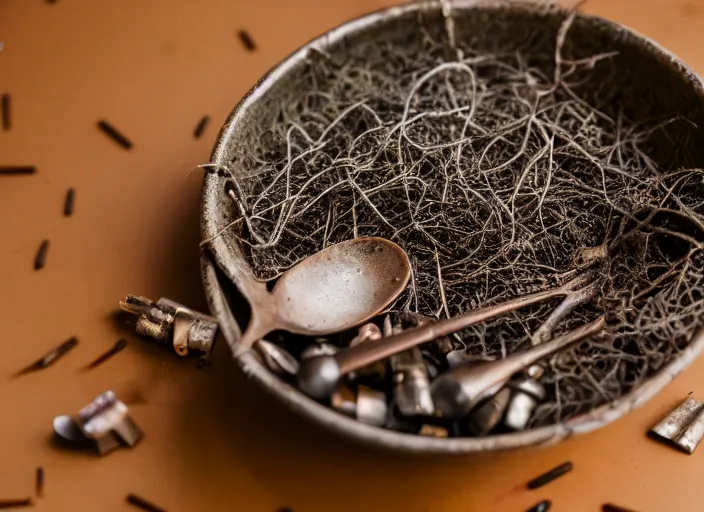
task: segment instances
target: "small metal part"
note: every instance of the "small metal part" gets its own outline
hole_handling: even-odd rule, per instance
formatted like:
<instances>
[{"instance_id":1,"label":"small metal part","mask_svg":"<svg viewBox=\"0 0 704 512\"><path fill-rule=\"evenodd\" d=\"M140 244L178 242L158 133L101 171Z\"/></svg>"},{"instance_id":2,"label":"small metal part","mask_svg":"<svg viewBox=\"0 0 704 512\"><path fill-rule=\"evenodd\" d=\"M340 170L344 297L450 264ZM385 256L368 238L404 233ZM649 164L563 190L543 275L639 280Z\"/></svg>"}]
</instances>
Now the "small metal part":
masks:
<instances>
[{"instance_id":1,"label":"small metal part","mask_svg":"<svg viewBox=\"0 0 704 512\"><path fill-rule=\"evenodd\" d=\"M97 397L89 404L79 411L75 419L68 416L59 416L54 419L54 430L62 439L76 443L84 443L91 442L100 454L104 455L122 445L134 446L142 439L143 433L128 415L127 405L117 399L113 391L106 391Z\"/></svg>"},{"instance_id":2,"label":"small metal part","mask_svg":"<svg viewBox=\"0 0 704 512\"><path fill-rule=\"evenodd\" d=\"M201 137L205 130L209 122L210 118L208 115L204 115L199 122L194 130L194 138L198 139L199 138Z\"/></svg>"},{"instance_id":3,"label":"small metal part","mask_svg":"<svg viewBox=\"0 0 704 512\"><path fill-rule=\"evenodd\" d=\"M545 500L538 503L532 507L527 510L526 512L547 512L551 507L552 503L548 500Z\"/></svg>"},{"instance_id":4,"label":"small metal part","mask_svg":"<svg viewBox=\"0 0 704 512\"><path fill-rule=\"evenodd\" d=\"M398 411L404 416L433 415L434 408L430 392L428 372L421 351L417 346L409 350L392 356L390 362L393 373L394 391L393 390L394 402ZM387 337L403 332L403 327L399 324L393 327L389 314L384 318L383 331L383 336Z\"/></svg>"},{"instance_id":5,"label":"small metal part","mask_svg":"<svg viewBox=\"0 0 704 512\"><path fill-rule=\"evenodd\" d=\"M48 352L38 360L18 372L15 376L19 376L34 371L46 368L54 363L75 347L78 343L78 339L76 337L72 337L57 347L54 348Z\"/></svg>"},{"instance_id":6,"label":"small metal part","mask_svg":"<svg viewBox=\"0 0 704 512\"><path fill-rule=\"evenodd\" d=\"M568 461L529 481L527 485L528 489L536 489L541 487L564 475L573 469L573 464Z\"/></svg>"},{"instance_id":7,"label":"small metal part","mask_svg":"<svg viewBox=\"0 0 704 512\"><path fill-rule=\"evenodd\" d=\"M358 386L357 391L356 416L358 421L375 426L383 426L387 416L387 403L384 393L372 389L365 386Z\"/></svg>"},{"instance_id":8,"label":"small metal part","mask_svg":"<svg viewBox=\"0 0 704 512\"><path fill-rule=\"evenodd\" d=\"M115 394L111 391L105 391L84 408L80 410L76 419L78 425L87 437L96 441L100 454L105 454L123 443L131 447L137 444L144 435L136 424L129 418L127 406L116 398Z\"/></svg>"},{"instance_id":9,"label":"small metal part","mask_svg":"<svg viewBox=\"0 0 704 512\"><path fill-rule=\"evenodd\" d=\"M280 375L295 375L298 371L299 367L299 363L292 355L282 348L275 344L265 340L259 340L253 346L255 353L259 356L266 367L273 373Z\"/></svg>"},{"instance_id":10,"label":"small metal part","mask_svg":"<svg viewBox=\"0 0 704 512\"><path fill-rule=\"evenodd\" d=\"M655 426L651 429L651 433L658 437L671 443L686 453L691 454L696 448L704 436L704 404L690 397L689 397Z\"/></svg>"},{"instance_id":11,"label":"small metal part","mask_svg":"<svg viewBox=\"0 0 704 512\"><path fill-rule=\"evenodd\" d=\"M511 397L511 390L508 388L503 388L495 395L481 404L472 411L467 419L467 427L470 432L477 436L483 436L488 434L501 422Z\"/></svg>"},{"instance_id":12,"label":"small metal part","mask_svg":"<svg viewBox=\"0 0 704 512\"><path fill-rule=\"evenodd\" d=\"M433 414L434 407L430 391L428 372L420 350L417 346L407 351L391 356L391 366L393 371L394 391L394 402L399 411L406 416L424 415L429 416Z\"/></svg>"},{"instance_id":13,"label":"small metal part","mask_svg":"<svg viewBox=\"0 0 704 512\"><path fill-rule=\"evenodd\" d=\"M132 493L127 495L126 499L128 503L149 512L165 512L165 509L161 508L146 500Z\"/></svg>"},{"instance_id":14,"label":"small metal part","mask_svg":"<svg viewBox=\"0 0 704 512\"><path fill-rule=\"evenodd\" d=\"M331 397L331 405L333 409L349 417L356 418L357 414L357 406L355 393L346 386L342 385L335 391Z\"/></svg>"},{"instance_id":15,"label":"small metal part","mask_svg":"<svg viewBox=\"0 0 704 512\"><path fill-rule=\"evenodd\" d=\"M383 327L382 336L384 337L388 337L393 336L394 332L394 327L392 323L390 315L387 314L384 319L383 322Z\"/></svg>"},{"instance_id":16,"label":"small metal part","mask_svg":"<svg viewBox=\"0 0 704 512\"><path fill-rule=\"evenodd\" d=\"M390 316L386 315L383 326L383 333L375 324L371 323L366 324L359 328L358 334L350 343L348 348L360 345L370 341L375 341L387 336L386 332L393 332ZM360 378L369 378L383 380L385 379L387 366L385 361L381 360L369 364L358 369L352 372L348 375L349 379L354 381Z\"/></svg>"},{"instance_id":17,"label":"small metal part","mask_svg":"<svg viewBox=\"0 0 704 512\"><path fill-rule=\"evenodd\" d=\"M305 348L301 353L300 359L305 360L320 356L332 356L336 354L339 350L336 346L328 343L315 343Z\"/></svg>"},{"instance_id":18,"label":"small metal part","mask_svg":"<svg viewBox=\"0 0 704 512\"><path fill-rule=\"evenodd\" d=\"M373 323L368 323L363 325L359 328L357 336L356 336L350 341L349 346L351 347L370 341L374 341L382 338L382 334L381 331L377 325Z\"/></svg>"},{"instance_id":19,"label":"small metal part","mask_svg":"<svg viewBox=\"0 0 704 512\"><path fill-rule=\"evenodd\" d=\"M36 469L35 482L35 491L37 496L40 497L43 495L45 481L45 477L44 468L40 466Z\"/></svg>"},{"instance_id":20,"label":"small metal part","mask_svg":"<svg viewBox=\"0 0 704 512\"><path fill-rule=\"evenodd\" d=\"M535 364L537 365L532 365L528 368L526 372L529 377L535 380L539 380L543 376L545 372L545 368L539 364Z\"/></svg>"},{"instance_id":21,"label":"small metal part","mask_svg":"<svg viewBox=\"0 0 704 512\"><path fill-rule=\"evenodd\" d=\"M544 386L538 381L529 377L523 378L516 382L510 382L507 389L510 389L510 398L504 420L504 425L513 430L524 430L527 426L533 413L540 402L544 401L546 394Z\"/></svg>"},{"instance_id":22,"label":"small metal part","mask_svg":"<svg viewBox=\"0 0 704 512\"><path fill-rule=\"evenodd\" d=\"M449 435L447 428L440 426L435 425L423 424L419 432L419 435L433 437L443 438L447 438Z\"/></svg>"},{"instance_id":23,"label":"small metal part","mask_svg":"<svg viewBox=\"0 0 704 512\"><path fill-rule=\"evenodd\" d=\"M50 241L45 239L41 243L39 248L36 254L34 262L34 270L39 270L43 269L45 265L49 247Z\"/></svg>"},{"instance_id":24,"label":"small metal part","mask_svg":"<svg viewBox=\"0 0 704 512\"><path fill-rule=\"evenodd\" d=\"M125 339L119 339L112 347L89 364L85 369L92 369L100 365L127 347L128 343Z\"/></svg>"},{"instance_id":25,"label":"small metal part","mask_svg":"<svg viewBox=\"0 0 704 512\"><path fill-rule=\"evenodd\" d=\"M74 211L75 197L75 188L69 188L66 194L64 204L64 216L68 217L72 215Z\"/></svg>"},{"instance_id":26,"label":"small metal part","mask_svg":"<svg viewBox=\"0 0 704 512\"><path fill-rule=\"evenodd\" d=\"M102 120L97 123L98 128L115 142L126 150L131 149L132 145L131 141L106 121Z\"/></svg>"},{"instance_id":27,"label":"small metal part","mask_svg":"<svg viewBox=\"0 0 704 512\"><path fill-rule=\"evenodd\" d=\"M209 359L218 329L217 321L212 317L195 311L183 305L166 298L161 298L155 303L145 297L130 295L124 300L119 303L122 310L138 316L137 323L135 329L138 334L152 338L162 345L170 342L178 355L186 357L191 349L201 353L204 360Z\"/></svg>"}]
</instances>

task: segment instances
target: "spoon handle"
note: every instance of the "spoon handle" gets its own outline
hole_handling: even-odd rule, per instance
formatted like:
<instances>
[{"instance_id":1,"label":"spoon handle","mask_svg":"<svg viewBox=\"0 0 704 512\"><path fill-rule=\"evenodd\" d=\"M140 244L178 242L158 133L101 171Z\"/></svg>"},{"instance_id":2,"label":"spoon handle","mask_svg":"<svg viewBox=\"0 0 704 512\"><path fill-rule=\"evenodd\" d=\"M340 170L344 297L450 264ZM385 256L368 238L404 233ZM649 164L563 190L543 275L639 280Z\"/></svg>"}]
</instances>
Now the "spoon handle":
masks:
<instances>
[{"instance_id":1,"label":"spoon handle","mask_svg":"<svg viewBox=\"0 0 704 512\"><path fill-rule=\"evenodd\" d=\"M458 316L434 322L372 343L362 344L342 351L334 356L339 367L340 375L345 374L423 343L454 333L492 318L547 299L568 294L581 285L585 284L585 276L580 276L559 287L515 298L499 304L470 311Z\"/></svg>"}]
</instances>

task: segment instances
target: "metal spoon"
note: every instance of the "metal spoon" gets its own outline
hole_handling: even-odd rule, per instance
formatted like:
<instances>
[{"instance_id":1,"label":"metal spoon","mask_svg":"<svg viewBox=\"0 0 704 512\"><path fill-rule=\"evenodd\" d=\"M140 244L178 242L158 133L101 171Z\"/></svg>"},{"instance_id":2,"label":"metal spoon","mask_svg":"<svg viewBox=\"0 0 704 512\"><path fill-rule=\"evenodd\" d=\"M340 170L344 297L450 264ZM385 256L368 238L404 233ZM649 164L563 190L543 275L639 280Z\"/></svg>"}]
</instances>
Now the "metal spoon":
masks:
<instances>
[{"instance_id":1,"label":"metal spoon","mask_svg":"<svg viewBox=\"0 0 704 512\"><path fill-rule=\"evenodd\" d=\"M355 239L329 246L300 262L284 273L269 292L265 283L247 279L241 291L251 306L251 319L240 341L240 350L246 350L255 342L274 330L284 330L298 334L316 336L339 332L363 323L378 314L403 292L410 278L410 263L407 255L398 245L383 238L370 237Z\"/></svg>"},{"instance_id":2,"label":"metal spoon","mask_svg":"<svg viewBox=\"0 0 704 512\"><path fill-rule=\"evenodd\" d=\"M593 276L588 274L578 276L561 286L543 291L518 297L495 305L474 310L452 318L441 320L389 337L378 340L372 343L365 343L342 351L334 355L315 357L302 362L297 376L298 387L306 394L317 399L329 397L334 391L341 376L370 364L421 344L456 332L494 317L555 297L565 295L589 282Z\"/></svg>"},{"instance_id":3,"label":"metal spoon","mask_svg":"<svg viewBox=\"0 0 704 512\"><path fill-rule=\"evenodd\" d=\"M578 341L601 331L605 324L603 316L595 320L520 354L516 354L494 362L465 364L438 377L431 383L431 392L437 415L449 418L460 418L468 414L477 404L495 393L505 385L511 376L544 358L548 357Z\"/></svg>"}]
</instances>

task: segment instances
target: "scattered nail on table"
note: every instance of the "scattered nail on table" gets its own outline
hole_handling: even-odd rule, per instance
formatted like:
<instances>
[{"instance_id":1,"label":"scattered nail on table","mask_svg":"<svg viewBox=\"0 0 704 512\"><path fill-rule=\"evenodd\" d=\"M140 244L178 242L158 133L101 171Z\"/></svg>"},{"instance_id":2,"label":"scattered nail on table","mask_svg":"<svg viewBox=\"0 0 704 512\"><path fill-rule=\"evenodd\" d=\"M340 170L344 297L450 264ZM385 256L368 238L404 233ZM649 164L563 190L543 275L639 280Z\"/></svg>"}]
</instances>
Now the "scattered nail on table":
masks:
<instances>
[{"instance_id":1,"label":"scattered nail on table","mask_svg":"<svg viewBox=\"0 0 704 512\"><path fill-rule=\"evenodd\" d=\"M165 512L165 509L161 508L146 500L134 494L131 493L127 495L127 502L143 510L150 512Z\"/></svg>"},{"instance_id":2,"label":"scattered nail on table","mask_svg":"<svg viewBox=\"0 0 704 512\"><path fill-rule=\"evenodd\" d=\"M36 173L36 166L23 165L25 166L0 166L0 175L10 176L13 175L31 175Z\"/></svg>"},{"instance_id":3,"label":"scattered nail on table","mask_svg":"<svg viewBox=\"0 0 704 512\"><path fill-rule=\"evenodd\" d=\"M23 499L0 500L0 509L7 509L25 507L29 507L33 505L33 502L31 498L27 498Z\"/></svg>"},{"instance_id":4,"label":"scattered nail on table","mask_svg":"<svg viewBox=\"0 0 704 512\"><path fill-rule=\"evenodd\" d=\"M43 269L46 263L46 260L50 242L46 239L41 242L39 249L36 254L34 262L34 269L39 270Z\"/></svg>"},{"instance_id":5,"label":"scattered nail on table","mask_svg":"<svg viewBox=\"0 0 704 512\"><path fill-rule=\"evenodd\" d=\"M30 372L46 368L54 363L75 347L78 343L78 339L76 337L72 337L57 347L52 349L39 359L33 363L21 370L16 375L18 376Z\"/></svg>"},{"instance_id":6,"label":"scattered nail on table","mask_svg":"<svg viewBox=\"0 0 704 512\"><path fill-rule=\"evenodd\" d=\"M10 97L8 93L1 95L0 102L0 108L2 111L1 115L2 117L2 128L6 131L10 130L11 126L11 114Z\"/></svg>"},{"instance_id":7,"label":"scattered nail on table","mask_svg":"<svg viewBox=\"0 0 704 512\"><path fill-rule=\"evenodd\" d=\"M538 503L532 507L527 510L526 512L547 512L551 507L552 504L550 500L545 500Z\"/></svg>"},{"instance_id":8,"label":"scattered nail on table","mask_svg":"<svg viewBox=\"0 0 704 512\"><path fill-rule=\"evenodd\" d=\"M119 339L112 347L97 358L88 365L86 369L91 369L96 367L100 365L127 347L128 343L125 339Z\"/></svg>"},{"instance_id":9,"label":"scattered nail on table","mask_svg":"<svg viewBox=\"0 0 704 512\"><path fill-rule=\"evenodd\" d=\"M35 486L35 491L37 496L42 496L44 489L45 477L44 468L40 466L36 469Z\"/></svg>"},{"instance_id":10,"label":"scattered nail on table","mask_svg":"<svg viewBox=\"0 0 704 512\"><path fill-rule=\"evenodd\" d=\"M244 30L239 30L238 35L242 43L246 50L252 52L256 50L256 45L252 38L248 32Z\"/></svg>"},{"instance_id":11,"label":"scattered nail on table","mask_svg":"<svg viewBox=\"0 0 704 512\"><path fill-rule=\"evenodd\" d=\"M530 489L536 489L548 484L549 483L571 471L573 468L573 464L568 461L535 478L528 482L527 487Z\"/></svg>"},{"instance_id":12,"label":"scattered nail on table","mask_svg":"<svg viewBox=\"0 0 704 512\"><path fill-rule=\"evenodd\" d=\"M204 115L196 126L195 130L194 131L194 137L197 139L201 137L208 125L210 118L208 115Z\"/></svg>"},{"instance_id":13,"label":"scattered nail on table","mask_svg":"<svg viewBox=\"0 0 704 512\"><path fill-rule=\"evenodd\" d=\"M99 121L97 125L99 129L119 145L128 151L132 146L132 142L115 128L106 121Z\"/></svg>"},{"instance_id":14,"label":"scattered nail on table","mask_svg":"<svg viewBox=\"0 0 704 512\"><path fill-rule=\"evenodd\" d=\"M75 195L75 189L70 187L67 191L64 203L64 216L68 217L72 215L74 211Z\"/></svg>"}]
</instances>

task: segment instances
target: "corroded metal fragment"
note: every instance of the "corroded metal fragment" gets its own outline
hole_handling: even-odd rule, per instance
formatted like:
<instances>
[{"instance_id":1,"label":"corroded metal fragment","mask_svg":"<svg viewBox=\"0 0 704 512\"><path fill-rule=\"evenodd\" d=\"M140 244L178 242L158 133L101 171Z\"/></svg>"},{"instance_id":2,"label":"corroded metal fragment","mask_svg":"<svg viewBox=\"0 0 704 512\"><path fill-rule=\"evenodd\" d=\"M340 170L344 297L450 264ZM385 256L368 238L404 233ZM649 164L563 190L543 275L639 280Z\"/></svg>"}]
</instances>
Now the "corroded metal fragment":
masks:
<instances>
[{"instance_id":1,"label":"corroded metal fragment","mask_svg":"<svg viewBox=\"0 0 704 512\"><path fill-rule=\"evenodd\" d=\"M704 436L704 403L697 401L689 396L685 401L659 422L656 426L651 429L651 433L656 436L671 443L685 452L691 454L696 448Z\"/></svg>"}]
</instances>

